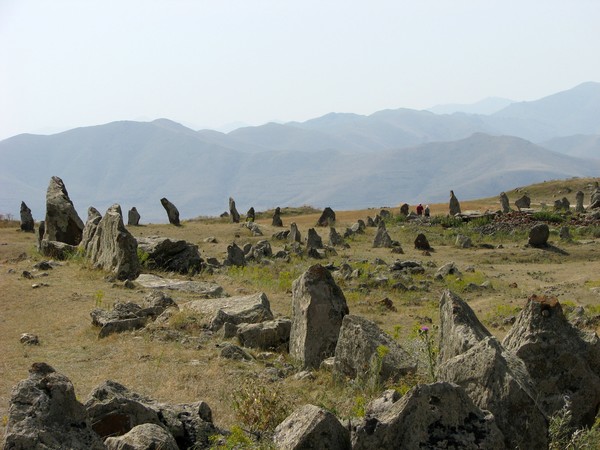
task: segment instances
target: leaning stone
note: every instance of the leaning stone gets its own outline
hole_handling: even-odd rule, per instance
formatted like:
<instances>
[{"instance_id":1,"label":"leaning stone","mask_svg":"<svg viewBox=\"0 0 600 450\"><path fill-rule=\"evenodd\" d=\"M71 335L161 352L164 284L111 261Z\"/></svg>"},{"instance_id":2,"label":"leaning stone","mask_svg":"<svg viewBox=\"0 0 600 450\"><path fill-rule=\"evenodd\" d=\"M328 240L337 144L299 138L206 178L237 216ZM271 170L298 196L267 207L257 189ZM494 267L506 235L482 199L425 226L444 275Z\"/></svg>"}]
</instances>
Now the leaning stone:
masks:
<instances>
[{"instance_id":1,"label":"leaning stone","mask_svg":"<svg viewBox=\"0 0 600 450\"><path fill-rule=\"evenodd\" d=\"M141 217L138 211L137 211L136 207L132 207L128 212L128 226L139 226L139 222Z\"/></svg>"},{"instance_id":2,"label":"leaning stone","mask_svg":"<svg viewBox=\"0 0 600 450\"><path fill-rule=\"evenodd\" d=\"M343 317L349 312L343 292L334 281L329 271L321 265L313 265L292 284L292 328L290 334L290 355L301 363L304 368L318 368L322 360L334 354Z\"/></svg>"},{"instance_id":3,"label":"leaning stone","mask_svg":"<svg viewBox=\"0 0 600 450\"><path fill-rule=\"evenodd\" d=\"M547 243L549 236L549 229L548 225L544 223L540 223L535 225L530 229L529 234L528 244L533 247L544 247L548 245Z\"/></svg>"},{"instance_id":4,"label":"leaning stone","mask_svg":"<svg viewBox=\"0 0 600 450\"><path fill-rule=\"evenodd\" d=\"M323 211L320 217L317 222L317 226L324 227L329 227L334 225L336 220L336 216L334 211L329 207L326 207Z\"/></svg>"},{"instance_id":5,"label":"leaning stone","mask_svg":"<svg viewBox=\"0 0 600 450\"><path fill-rule=\"evenodd\" d=\"M53 176L50 181L47 191L46 198L46 206L45 229L43 240L60 242L74 246L77 246L81 242L84 224L78 215L70 198L63 182L59 177Z\"/></svg>"},{"instance_id":6,"label":"leaning stone","mask_svg":"<svg viewBox=\"0 0 600 450\"><path fill-rule=\"evenodd\" d=\"M160 201L167 214L170 225L171 224L178 226L180 225L179 212L175 205L165 198L161 198Z\"/></svg>"},{"instance_id":7,"label":"leaning stone","mask_svg":"<svg viewBox=\"0 0 600 450\"><path fill-rule=\"evenodd\" d=\"M593 425L600 403L600 341L595 333L581 331L570 324L564 315L560 304L556 298L548 297L540 297L533 295L528 301L503 341L504 348L513 352L524 361L528 372L536 385L538 392L537 401L549 418L568 404L572 415L571 425L576 428Z\"/></svg>"},{"instance_id":8,"label":"leaning stone","mask_svg":"<svg viewBox=\"0 0 600 450\"><path fill-rule=\"evenodd\" d=\"M77 401L73 385L69 379L56 371L50 366L44 363L34 363L29 370L29 377L19 382L12 390L4 436L3 449L47 449L100 450L106 448L98 435L93 431L82 404Z\"/></svg>"},{"instance_id":9,"label":"leaning stone","mask_svg":"<svg viewBox=\"0 0 600 450\"><path fill-rule=\"evenodd\" d=\"M236 205L234 200L231 196L229 199L229 210L230 218L232 223L239 223L240 221L240 216L236 208Z\"/></svg>"},{"instance_id":10,"label":"leaning stone","mask_svg":"<svg viewBox=\"0 0 600 450\"><path fill-rule=\"evenodd\" d=\"M24 203L26 202L21 202L20 211L20 227L21 231L28 232L34 232L34 221L33 217L31 213L31 209Z\"/></svg>"},{"instance_id":11,"label":"leaning stone","mask_svg":"<svg viewBox=\"0 0 600 450\"><path fill-rule=\"evenodd\" d=\"M127 433L118 437L108 437L105 441L106 448L109 450L145 450L150 449L173 450L180 450L176 442L172 435L161 426L153 424L142 424L134 427Z\"/></svg>"},{"instance_id":12,"label":"leaning stone","mask_svg":"<svg viewBox=\"0 0 600 450\"><path fill-rule=\"evenodd\" d=\"M498 428L492 414L477 407L461 387L448 383L436 383L427 385L419 385L412 389L388 409L379 415L366 417L358 427L352 437L352 450L397 448L402 449L437 449L450 448L474 450L482 449L491 450L505 450L502 434Z\"/></svg>"},{"instance_id":13,"label":"leaning stone","mask_svg":"<svg viewBox=\"0 0 600 450\"><path fill-rule=\"evenodd\" d=\"M296 410L281 423L276 427L273 440L278 449L287 450L314 449L350 450L350 433L331 412L313 405L304 405Z\"/></svg>"},{"instance_id":14,"label":"leaning stone","mask_svg":"<svg viewBox=\"0 0 600 450\"><path fill-rule=\"evenodd\" d=\"M343 320L335 350L335 360L334 373L342 377L361 380L375 386L385 381L390 380L396 381L407 374L416 371L416 361L403 349L399 346L397 342L384 332L373 322L360 316L346 315Z\"/></svg>"},{"instance_id":15,"label":"leaning stone","mask_svg":"<svg viewBox=\"0 0 600 450\"><path fill-rule=\"evenodd\" d=\"M260 349L265 350L276 350L283 346L287 346L289 341L291 326L291 320L283 318L258 323L246 324L242 324L237 327L236 335L240 343L243 347Z\"/></svg>"}]
</instances>

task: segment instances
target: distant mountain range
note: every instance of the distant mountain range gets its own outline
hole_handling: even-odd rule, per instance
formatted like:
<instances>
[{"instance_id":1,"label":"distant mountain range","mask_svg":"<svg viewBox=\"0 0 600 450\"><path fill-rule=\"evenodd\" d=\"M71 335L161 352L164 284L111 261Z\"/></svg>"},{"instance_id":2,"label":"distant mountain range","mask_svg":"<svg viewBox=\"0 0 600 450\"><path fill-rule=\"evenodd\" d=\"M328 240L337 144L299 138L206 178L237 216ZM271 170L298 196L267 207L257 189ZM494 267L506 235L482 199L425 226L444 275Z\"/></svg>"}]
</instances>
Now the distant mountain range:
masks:
<instances>
[{"instance_id":1,"label":"distant mountain range","mask_svg":"<svg viewBox=\"0 0 600 450\"><path fill-rule=\"evenodd\" d=\"M242 214L252 205L258 210L281 206L309 205L345 209L398 205L404 203L447 201L450 188L462 199L490 196L517 186L557 178L599 175L600 164L600 83L587 82L569 90L531 102L513 103L489 115L462 113L443 114L405 109L379 111L369 116L333 113L301 123L295 122L240 128L226 134L210 130L195 131L164 118L151 122L118 122L76 129L48 136L22 134L0 142L0 212L16 215L22 199L30 206L36 219L42 219L45 212L45 191L51 175L61 176L83 220L89 205L104 210L113 203L120 203L124 211L136 205L143 222L163 222L167 219L158 199L165 196L179 208L182 218L218 214L227 209L227 198L233 196Z\"/></svg>"}]
</instances>

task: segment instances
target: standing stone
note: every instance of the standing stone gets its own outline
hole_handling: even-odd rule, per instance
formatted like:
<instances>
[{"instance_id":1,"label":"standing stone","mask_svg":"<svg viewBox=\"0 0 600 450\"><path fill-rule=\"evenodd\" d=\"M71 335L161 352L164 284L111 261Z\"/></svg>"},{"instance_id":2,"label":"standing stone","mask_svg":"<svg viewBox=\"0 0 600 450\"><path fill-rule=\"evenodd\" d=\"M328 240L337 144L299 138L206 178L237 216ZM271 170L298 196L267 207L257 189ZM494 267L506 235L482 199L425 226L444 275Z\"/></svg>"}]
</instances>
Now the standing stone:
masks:
<instances>
[{"instance_id":1,"label":"standing stone","mask_svg":"<svg viewBox=\"0 0 600 450\"><path fill-rule=\"evenodd\" d=\"M247 212L246 217L246 221L249 222L254 222L255 220L255 215L256 215L254 207L251 207Z\"/></svg>"},{"instance_id":2,"label":"standing stone","mask_svg":"<svg viewBox=\"0 0 600 450\"><path fill-rule=\"evenodd\" d=\"M429 243L426 237L423 233L419 233L414 242L414 247L416 248L414 249L427 251L432 250L432 248Z\"/></svg>"},{"instance_id":3,"label":"standing stone","mask_svg":"<svg viewBox=\"0 0 600 450\"><path fill-rule=\"evenodd\" d=\"M500 197L499 196L501 207L502 213L508 213L510 212L510 208L509 201L507 194L505 192L501 192Z\"/></svg>"},{"instance_id":4,"label":"standing stone","mask_svg":"<svg viewBox=\"0 0 600 450\"><path fill-rule=\"evenodd\" d=\"M88 244L86 256L90 259L94 267L114 273L119 280L134 279L140 274L140 266L137 251L137 241L125 227L123 222L121 209L119 205L115 204L110 207L104 216L99 222L95 233Z\"/></svg>"},{"instance_id":5,"label":"standing stone","mask_svg":"<svg viewBox=\"0 0 600 450\"><path fill-rule=\"evenodd\" d=\"M404 216L408 216L409 214L409 208L410 208L408 204L406 203L405 203L401 205L400 210L400 214Z\"/></svg>"},{"instance_id":6,"label":"standing stone","mask_svg":"<svg viewBox=\"0 0 600 450\"><path fill-rule=\"evenodd\" d=\"M387 231L384 222L380 221L373 243L373 248L392 248L392 240Z\"/></svg>"},{"instance_id":7,"label":"standing stone","mask_svg":"<svg viewBox=\"0 0 600 450\"><path fill-rule=\"evenodd\" d=\"M334 227L330 227L329 242L330 245L335 247L336 246L342 246L344 245L344 241L342 236L338 233Z\"/></svg>"},{"instance_id":8,"label":"standing stone","mask_svg":"<svg viewBox=\"0 0 600 450\"><path fill-rule=\"evenodd\" d=\"M568 212L569 210L570 212L570 204L569 200L565 197L564 196L561 200L561 205L562 209Z\"/></svg>"},{"instance_id":9,"label":"standing stone","mask_svg":"<svg viewBox=\"0 0 600 450\"><path fill-rule=\"evenodd\" d=\"M83 232L82 239L79 246L83 250L85 254L90 254L93 250L92 240L96 233L98 225L102 217L101 213L97 209L92 206L88 207L88 217L84 227Z\"/></svg>"},{"instance_id":10,"label":"standing stone","mask_svg":"<svg viewBox=\"0 0 600 450\"><path fill-rule=\"evenodd\" d=\"M41 252L43 237L45 233L45 221L40 221L37 233L36 234L36 245L38 252Z\"/></svg>"},{"instance_id":11,"label":"standing stone","mask_svg":"<svg viewBox=\"0 0 600 450\"><path fill-rule=\"evenodd\" d=\"M75 246L81 242L84 224L78 215L70 198L63 182L59 177L53 176L50 181L47 192L46 199L46 206L45 229L43 240L50 241L56 241Z\"/></svg>"},{"instance_id":12,"label":"standing stone","mask_svg":"<svg viewBox=\"0 0 600 450\"><path fill-rule=\"evenodd\" d=\"M239 223L240 221L240 216L236 208L236 205L234 200L231 196L229 199L229 207L230 219L232 223Z\"/></svg>"},{"instance_id":13,"label":"standing stone","mask_svg":"<svg viewBox=\"0 0 600 450\"><path fill-rule=\"evenodd\" d=\"M449 212L450 216L454 216L461 213L461 209L460 204L453 191L452 189L450 192L449 208Z\"/></svg>"},{"instance_id":14,"label":"standing stone","mask_svg":"<svg viewBox=\"0 0 600 450\"><path fill-rule=\"evenodd\" d=\"M318 234L314 228L310 228L308 231L306 247L309 249L313 248L314 249L322 249L323 247L322 239Z\"/></svg>"},{"instance_id":15,"label":"standing stone","mask_svg":"<svg viewBox=\"0 0 600 450\"><path fill-rule=\"evenodd\" d=\"M576 205L575 212L578 213L583 213L585 210L583 203L584 201L584 194L581 190L576 193Z\"/></svg>"},{"instance_id":16,"label":"standing stone","mask_svg":"<svg viewBox=\"0 0 600 450\"><path fill-rule=\"evenodd\" d=\"M531 203L531 199L526 195L524 195L515 201L515 205L518 209L520 211L524 208L530 208Z\"/></svg>"},{"instance_id":17,"label":"standing stone","mask_svg":"<svg viewBox=\"0 0 600 450\"><path fill-rule=\"evenodd\" d=\"M274 212L272 220L272 226L278 227L282 227L283 225L283 223L281 217L281 211L280 207L277 207Z\"/></svg>"},{"instance_id":18,"label":"standing stone","mask_svg":"<svg viewBox=\"0 0 600 450\"><path fill-rule=\"evenodd\" d=\"M544 223L534 225L529 232L529 237L528 244L533 247L543 247L547 246L547 242L549 237L549 229L548 225Z\"/></svg>"},{"instance_id":19,"label":"standing stone","mask_svg":"<svg viewBox=\"0 0 600 450\"><path fill-rule=\"evenodd\" d=\"M570 233L570 228L567 226L562 226L559 232L559 236L561 240L570 241L572 240L572 237Z\"/></svg>"},{"instance_id":20,"label":"standing stone","mask_svg":"<svg viewBox=\"0 0 600 450\"><path fill-rule=\"evenodd\" d=\"M20 227L22 231L27 232L34 232L34 220L31 213L31 209L22 201L20 208L20 218L21 222Z\"/></svg>"},{"instance_id":21,"label":"standing stone","mask_svg":"<svg viewBox=\"0 0 600 450\"><path fill-rule=\"evenodd\" d=\"M300 243L301 241L301 235L296 224L294 222L290 224L290 232L288 236L288 240L291 242L296 242Z\"/></svg>"},{"instance_id":22,"label":"standing stone","mask_svg":"<svg viewBox=\"0 0 600 450\"><path fill-rule=\"evenodd\" d=\"M233 243L227 246L227 257L224 263L225 265L236 266L241 267L246 265L246 261L244 252L237 244Z\"/></svg>"},{"instance_id":23,"label":"standing stone","mask_svg":"<svg viewBox=\"0 0 600 450\"><path fill-rule=\"evenodd\" d=\"M317 223L317 226L324 227L334 226L336 219L335 213L330 207L326 207L323 211Z\"/></svg>"},{"instance_id":24,"label":"standing stone","mask_svg":"<svg viewBox=\"0 0 600 450\"><path fill-rule=\"evenodd\" d=\"M167 213L169 222L174 225L178 226L180 225L179 212L175 205L165 198L162 198L160 201Z\"/></svg>"},{"instance_id":25,"label":"standing stone","mask_svg":"<svg viewBox=\"0 0 600 450\"><path fill-rule=\"evenodd\" d=\"M136 208L137 207L132 207L130 211L129 209L128 216L128 226L139 226L139 222L141 217L139 213Z\"/></svg>"},{"instance_id":26,"label":"standing stone","mask_svg":"<svg viewBox=\"0 0 600 450\"><path fill-rule=\"evenodd\" d=\"M349 311L344 294L334 280L330 272L322 266L317 264L312 266L303 274L293 282L292 291L292 328L290 334L290 356L299 361L304 368L318 368L323 360L334 355L343 318Z\"/></svg>"},{"instance_id":27,"label":"standing stone","mask_svg":"<svg viewBox=\"0 0 600 450\"><path fill-rule=\"evenodd\" d=\"M562 210L562 201L557 199L557 200L554 201L554 211L557 212Z\"/></svg>"}]
</instances>

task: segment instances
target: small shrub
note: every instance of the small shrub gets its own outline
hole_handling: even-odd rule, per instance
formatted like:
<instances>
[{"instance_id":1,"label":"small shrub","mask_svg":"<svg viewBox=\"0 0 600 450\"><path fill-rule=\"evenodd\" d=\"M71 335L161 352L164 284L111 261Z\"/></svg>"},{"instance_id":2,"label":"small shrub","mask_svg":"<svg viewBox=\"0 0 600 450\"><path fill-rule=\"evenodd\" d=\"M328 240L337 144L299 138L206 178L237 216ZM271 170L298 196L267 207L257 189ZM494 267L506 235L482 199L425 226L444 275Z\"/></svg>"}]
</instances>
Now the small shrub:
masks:
<instances>
[{"instance_id":1,"label":"small shrub","mask_svg":"<svg viewBox=\"0 0 600 450\"><path fill-rule=\"evenodd\" d=\"M137 255L140 265L145 266L147 265L150 255L138 246L137 251Z\"/></svg>"},{"instance_id":2,"label":"small shrub","mask_svg":"<svg viewBox=\"0 0 600 450\"><path fill-rule=\"evenodd\" d=\"M549 222L554 223L561 223L565 221L564 217L559 214L549 211L539 211L532 214L532 218L537 221Z\"/></svg>"},{"instance_id":3,"label":"small shrub","mask_svg":"<svg viewBox=\"0 0 600 450\"><path fill-rule=\"evenodd\" d=\"M257 443L249 436L245 433L241 427L237 426L232 426L230 434L226 436L220 435L221 434L211 436L209 439L210 445L211 443L210 449L215 450L232 450L255 449L257 448ZM192 450L199 449L204 447L197 446L199 447L192 447Z\"/></svg>"},{"instance_id":4,"label":"small shrub","mask_svg":"<svg viewBox=\"0 0 600 450\"><path fill-rule=\"evenodd\" d=\"M439 225L445 228L456 228L461 227L465 224L462 219L451 216L445 215L436 215L431 218L431 223Z\"/></svg>"}]
</instances>

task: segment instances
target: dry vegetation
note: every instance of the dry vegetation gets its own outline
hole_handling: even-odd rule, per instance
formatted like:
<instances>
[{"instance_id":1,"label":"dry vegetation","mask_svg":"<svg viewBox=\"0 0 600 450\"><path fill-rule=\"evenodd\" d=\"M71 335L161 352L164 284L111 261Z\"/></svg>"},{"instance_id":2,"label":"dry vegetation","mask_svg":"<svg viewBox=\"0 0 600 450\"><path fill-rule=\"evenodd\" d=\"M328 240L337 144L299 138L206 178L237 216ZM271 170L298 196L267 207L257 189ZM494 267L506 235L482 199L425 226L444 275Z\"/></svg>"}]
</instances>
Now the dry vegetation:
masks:
<instances>
[{"instance_id":1,"label":"dry vegetation","mask_svg":"<svg viewBox=\"0 0 600 450\"><path fill-rule=\"evenodd\" d=\"M173 328L187 331L199 339L187 342L144 331L114 335L99 341L96 329L91 326L89 312L96 306L108 308L117 301L139 301L145 293L139 289L127 289L109 280L105 273L89 269L84 260L74 258L47 272L47 277L33 270L33 264L44 259L35 251L35 235L18 231L18 223L12 222L0 227L0 287L2 306L0 317L0 345L2 352L0 367L0 417L6 422L11 389L20 380L26 377L28 368L35 361L47 362L72 380L79 399L84 402L92 388L107 379L113 379L136 391L166 402L190 402L203 399L211 406L216 424L228 428L241 423L232 406L231 393L250 377L259 385L278 386L291 406L307 402L326 407L344 418L359 414L366 400L378 390L355 383L335 383L328 372L316 371L314 380L299 381L287 378L273 384L264 375L266 366L281 367L294 363L285 355L274 355L246 364L218 358L219 335L209 336L200 325L201 319L182 312L172 322ZM402 244L405 255L393 255L389 249L371 248L375 228L367 228L367 234L349 239L350 249L342 250L328 261L338 265L346 262L364 272L358 280L339 282L346 296L351 313L369 317L397 339L410 351L419 352L419 341L414 330L423 324L434 327L438 320L437 302L443 289L451 288L466 299L484 323L501 338L509 326L504 320L516 313L530 295L544 293L556 296L568 309L581 304L589 315L600 312L600 276L597 263L600 244L598 230L574 229L572 242L560 241L555 227L551 235L551 242L565 253L526 247L526 232L522 230L490 236L477 234L475 224L456 228L434 226L418 227L406 222L392 221L387 225L391 237ZM294 257L289 263L279 262L272 265L252 264L243 269L223 269L212 275L200 273L193 278L217 282L231 295L265 291L277 316L289 316L291 309L291 282L316 260ZM185 239L200 246L202 256L224 259L227 244L235 240L239 245L260 240L243 227L217 219L197 219L176 227L165 225L147 225L130 229L135 236L159 235ZM426 274L413 276L412 283L417 289L403 292L392 288L391 281L380 286L370 285L371 276L385 269L373 263L377 257L389 264L397 259L421 261L427 268ZM525 189L536 202L562 197L565 186L574 194L587 179L565 182L548 182ZM342 231L356 221L376 214L380 209L337 212L337 230ZM304 237L319 217L315 213L292 216L282 215L285 227L295 221ZM459 278L451 276L441 281L433 279L434 268L453 260L464 274ZM434 249L429 257L413 248L413 241L419 232L425 233ZM498 199L462 203L463 209L498 210ZM41 346L24 346L18 342L23 332L35 333L40 336ZM458 233L470 235L475 245L469 249L458 249L453 244ZM271 228L269 215L257 220L267 238L280 229ZM403 390L428 375L424 365L419 378L405 380L395 387ZM192 299L194 295L175 292L171 296L179 303ZM397 311L388 310L378 302L387 297L391 299ZM447 213L447 205L432 205L432 215ZM490 288L471 290L468 283L481 284L487 281L491 284ZM284 242L271 240L274 251L283 248ZM32 280L22 276L24 269L37 276ZM209 235L217 238L217 244L204 243ZM328 229L317 229L326 242ZM478 244L490 244L495 248L483 248ZM509 192L512 203L518 194Z\"/></svg>"}]
</instances>

